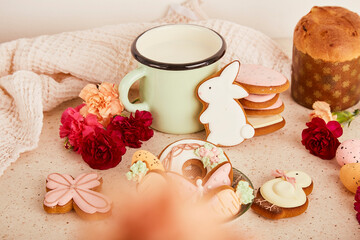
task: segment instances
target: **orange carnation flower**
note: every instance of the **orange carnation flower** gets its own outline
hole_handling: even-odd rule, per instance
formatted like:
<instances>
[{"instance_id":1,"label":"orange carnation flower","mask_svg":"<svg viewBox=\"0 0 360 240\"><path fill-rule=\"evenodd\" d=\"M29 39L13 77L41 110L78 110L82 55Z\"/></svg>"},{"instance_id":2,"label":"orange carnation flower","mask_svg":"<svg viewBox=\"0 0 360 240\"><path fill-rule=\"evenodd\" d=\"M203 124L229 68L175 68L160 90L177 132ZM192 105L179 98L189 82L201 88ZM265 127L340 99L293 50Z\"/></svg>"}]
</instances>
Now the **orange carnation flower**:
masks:
<instances>
[{"instance_id":1,"label":"orange carnation flower","mask_svg":"<svg viewBox=\"0 0 360 240\"><path fill-rule=\"evenodd\" d=\"M312 106L314 110L310 113L310 121L314 118L318 117L319 118L323 119L326 123L330 121L336 120L336 115L332 115L329 104L323 101L316 101Z\"/></svg>"},{"instance_id":2,"label":"orange carnation flower","mask_svg":"<svg viewBox=\"0 0 360 240\"><path fill-rule=\"evenodd\" d=\"M116 85L105 82L97 86L93 84L89 84L84 87L78 96L83 99L86 105L79 111L85 118L89 114L93 114L97 116L98 121L105 127L110 123L111 118L117 115L120 115L124 109L123 104L119 101L118 86Z\"/></svg>"}]
</instances>

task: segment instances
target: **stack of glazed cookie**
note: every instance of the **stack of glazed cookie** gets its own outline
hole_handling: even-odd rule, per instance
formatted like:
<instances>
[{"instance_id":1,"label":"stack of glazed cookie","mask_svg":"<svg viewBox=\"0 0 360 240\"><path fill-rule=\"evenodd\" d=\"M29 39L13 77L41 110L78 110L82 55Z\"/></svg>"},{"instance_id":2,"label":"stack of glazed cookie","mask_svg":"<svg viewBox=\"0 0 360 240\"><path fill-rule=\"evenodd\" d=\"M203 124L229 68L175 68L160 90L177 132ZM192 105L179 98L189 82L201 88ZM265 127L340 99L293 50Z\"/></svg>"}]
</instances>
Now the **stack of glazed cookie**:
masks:
<instances>
[{"instance_id":1,"label":"stack of glazed cookie","mask_svg":"<svg viewBox=\"0 0 360 240\"><path fill-rule=\"evenodd\" d=\"M279 114L284 111L284 104L278 95L288 89L289 85L289 81L280 73L260 65L246 64L242 64L238 75L236 81L242 85L248 92L249 96L239 100L243 106L249 123L255 128L255 136L271 133L280 129L285 125L285 119Z\"/></svg>"}]
</instances>

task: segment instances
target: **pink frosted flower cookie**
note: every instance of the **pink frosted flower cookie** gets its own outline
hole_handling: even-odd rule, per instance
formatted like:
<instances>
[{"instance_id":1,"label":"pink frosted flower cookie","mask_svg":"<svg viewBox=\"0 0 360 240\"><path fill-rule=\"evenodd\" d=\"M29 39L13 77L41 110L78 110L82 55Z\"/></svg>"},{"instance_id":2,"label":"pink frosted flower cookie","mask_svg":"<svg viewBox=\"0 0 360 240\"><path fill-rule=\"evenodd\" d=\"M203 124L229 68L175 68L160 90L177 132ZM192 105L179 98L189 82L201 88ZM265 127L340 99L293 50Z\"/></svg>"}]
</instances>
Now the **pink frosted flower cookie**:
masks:
<instances>
[{"instance_id":1,"label":"pink frosted flower cookie","mask_svg":"<svg viewBox=\"0 0 360 240\"><path fill-rule=\"evenodd\" d=\"M67 174L53 173L46 178L46 192L43 204L44 210L48 213L65 213L74 209L79 216L85 219L94 220L101 219L110 215L111 213L111 200L101 193L97 192L100 188L102 183L102 178L96 173L90 173L82 174L75 178Z\"/></svg>"}]
</instances>

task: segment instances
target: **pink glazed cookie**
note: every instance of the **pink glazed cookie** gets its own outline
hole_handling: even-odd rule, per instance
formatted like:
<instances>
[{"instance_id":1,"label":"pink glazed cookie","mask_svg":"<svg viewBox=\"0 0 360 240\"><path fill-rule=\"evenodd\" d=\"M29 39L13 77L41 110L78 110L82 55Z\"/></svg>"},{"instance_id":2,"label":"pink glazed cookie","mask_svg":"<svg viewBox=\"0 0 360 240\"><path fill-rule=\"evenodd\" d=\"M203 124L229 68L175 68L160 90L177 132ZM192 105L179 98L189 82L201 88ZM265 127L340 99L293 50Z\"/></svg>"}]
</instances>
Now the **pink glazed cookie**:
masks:
<instances>
[{"instance_id":1,"label":"pink glazed cookie","mask_svg":"<svg viewBox=\"0 0 360 240\"><path fill-rule=\"evenodd\" d=\"M254 94L268 94L279 93L287 90L289 86L289 82L285 76L278 72L260 65L248 64L242 64L238 75L236 79L236 82L240 83L249 93Z\"/></svg>"},{"instance_id":2,"label":"pink glazed cookie","mask_svg":"<svg viewBox=\"0 0 360 240\"><path fill-rule=\"evenodd\" d=\"M279 98L272 106L265 108L260 109L244 107L246 114L250 116L263 115L273 115L278 114L284 111L284 105L281 99Z\"/></svg>"},{"instance_id":3,"label":"pink glazed cookie","mask_svg":"<svg viewBox=\"0 0 360 240\"><path fill-rule=\"evenodd\" d=\"M249 96L242 99L239 99L240 103L245 107L257 109L261 109L269 107L275 104L279 97L279 94L266 94L262 95L256 94L249 94Z\"/></svg>"},{"instance_id":4,"label":"pink glazed cookie","mask_svg":"<svg viewBox=\"0 0 360 240\"><path fill-rule=\"evenodd\" d=\"M79 216L85 219L92 220L96 220L104 218L111 214L111 200L104 195L98 192L102 184L102 178L96 173L90 173L82 174L74 178L68 174L52 173L46 178L46 189L47 193L45 195L43 204L44 210L48 213L65 213L74 209Z\"/></svg>"},{"instance_id":5,"label":"pink glazed cookie","mask_svg":"<svg viewBox=\"0 0 360 240\"><path fill-rule=\"evenodd\" d=\"M359 163L360 161L360 140L358 139L354 139L352 140L347 140L340 144L336 152L336 159L339 165L342 166L346 164L353 163Z\"/></svg>"}]
</instances>

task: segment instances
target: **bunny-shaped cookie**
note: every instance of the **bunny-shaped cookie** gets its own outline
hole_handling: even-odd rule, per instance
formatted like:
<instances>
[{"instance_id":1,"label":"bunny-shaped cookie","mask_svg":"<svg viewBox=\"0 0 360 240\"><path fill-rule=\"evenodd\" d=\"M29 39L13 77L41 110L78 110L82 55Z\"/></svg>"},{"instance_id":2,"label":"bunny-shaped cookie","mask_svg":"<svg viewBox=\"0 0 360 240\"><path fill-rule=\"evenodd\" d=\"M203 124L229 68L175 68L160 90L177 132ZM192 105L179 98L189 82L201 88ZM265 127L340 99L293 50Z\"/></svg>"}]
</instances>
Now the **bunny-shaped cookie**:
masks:
<instances>
[{"instance_id":1,"label":"bunny-shaped cookie","mask_svg":"<svg viewBox=\"0 0 360 240\"><path fill-rule=\"evenodd\" d=\"M203 110L200 116L200 122L205 125L207 136L206 140L220 146L233 146L241 143L244 139L248 139L254 136L254 129L247 121L243 108L237 99L240 99L248 96L248 93L238 84L234 82L241 66L239 61L234 61L226 66L216 74L200 83L197 88L197 94L203 105Z\"/></svg>"}]
</instances>

